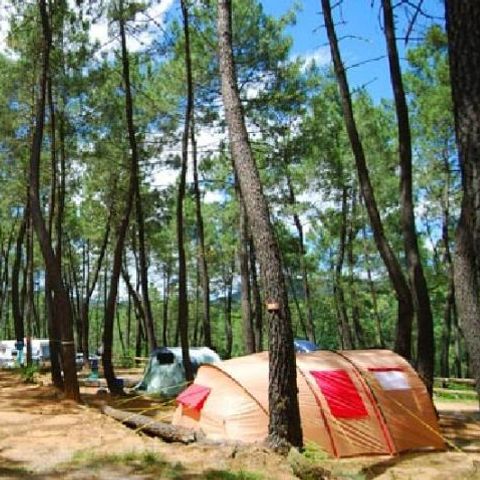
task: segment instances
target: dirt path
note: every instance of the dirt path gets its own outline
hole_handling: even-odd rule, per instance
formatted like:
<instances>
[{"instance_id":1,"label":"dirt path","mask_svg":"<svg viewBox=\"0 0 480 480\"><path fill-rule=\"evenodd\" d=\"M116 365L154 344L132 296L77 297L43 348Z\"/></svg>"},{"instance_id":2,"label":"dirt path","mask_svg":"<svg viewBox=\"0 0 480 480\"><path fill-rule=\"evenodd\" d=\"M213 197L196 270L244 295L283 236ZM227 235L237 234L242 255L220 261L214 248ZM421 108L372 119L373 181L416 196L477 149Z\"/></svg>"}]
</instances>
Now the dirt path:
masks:
<instances>
[{"instance_id":1,"label":"dirt path","mask_svg":"<svg viewBox=\"0 0 480 480\"><path fill-rule=\"evenodd\" d=\"M71 402L61 400L52 387L23 384L14 373L0 370L0 479L32 478L37 480L64 479L158 479L162 478L177 479L236 479L237 475L223 476L222 472L239 471L266 471L279 480L294 478L287 462L260 447L244 449L231 447L209 446L182 446L164 443L156 439L140 435L99 412L95 407L104 402L106 397L84 392L85 405L77 405ZM129 402L128 408L144 409L150 406L147 401ZM160 410L157 417L165 419L165 411ZM238 479L254 478L238 473Z\"/></svg>"},{"instance_id":2,"label":"dirt path","mask_svg":"<svg viewBox=\"0 0 480 480\"><path fill-rule=\"evenodd\" d=\"M55 390L48 386L24 384L13 372L0 370L0 478L44 480L63 479L71 480L156 479L256 480L263 479L288 480L296 478L288 461L259 446L249 447L168 444L137 433L100 413L97 407L106 402L134 411L147 410L151 415L166 420L173 410L152 402L147 399L138 399L119 405L104 395L98 395L96 389L84 389L82 393L85 405L78 405L60 399ZM321 454L318 461L338 478L350 479L407 480L448 480L480 479L480 417L477 412L460 409L463 405L450 403L442 406L441 422L445 435L461 447L463 451L424 453L414 453L397 457L374 457L340 460L328 460Z\"/></svg>"}]
</instances>

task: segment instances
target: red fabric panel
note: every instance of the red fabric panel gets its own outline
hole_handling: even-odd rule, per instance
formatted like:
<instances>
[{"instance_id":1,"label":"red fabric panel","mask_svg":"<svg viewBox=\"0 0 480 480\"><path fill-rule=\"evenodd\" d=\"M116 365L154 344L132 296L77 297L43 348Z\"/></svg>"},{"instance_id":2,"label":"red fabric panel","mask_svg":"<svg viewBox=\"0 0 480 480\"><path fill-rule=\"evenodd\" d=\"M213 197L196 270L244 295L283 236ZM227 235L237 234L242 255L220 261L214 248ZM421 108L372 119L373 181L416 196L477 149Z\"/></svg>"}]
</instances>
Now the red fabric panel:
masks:
<instances>
[{"instance_id":1,"label":"red fabric panel","mask_svg":"<svg viewBox=\"0 0 480 480\"><path fill-rule=\"evenodd\" d=\"M206 400L212 388L202 386L197 384L191 384L187 389L177 396L176 401L184 406L200 411L203 407Z\"/></svg>"},{"instance_id":2,"label":"red fabric panel","mask_svg":"<svg viewBox=\"0 0 480 480\"><path fill-rule=\"evenodd\" d=\"M325 398L333 416L340 418L363 418L369 416L364 403L349 375L345 370L330 370L326 371L310 371Z\"/></svg>"}]
</instances>

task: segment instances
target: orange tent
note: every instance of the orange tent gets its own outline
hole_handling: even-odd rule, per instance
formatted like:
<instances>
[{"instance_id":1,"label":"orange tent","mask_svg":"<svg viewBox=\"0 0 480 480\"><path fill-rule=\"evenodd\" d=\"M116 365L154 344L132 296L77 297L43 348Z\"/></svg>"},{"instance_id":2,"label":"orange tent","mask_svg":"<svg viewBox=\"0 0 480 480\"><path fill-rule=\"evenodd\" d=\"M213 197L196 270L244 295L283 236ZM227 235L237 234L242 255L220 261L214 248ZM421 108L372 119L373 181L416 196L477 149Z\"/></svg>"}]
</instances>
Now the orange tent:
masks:
<instances>
[{"instance_id":1,"label":"orange tent","mask_svg":"<svg viewBox=\"0 0 480 480\"><path fill-rule=\"evenodd\" d=\"M423 383L408 363L401 357L388 350L365 350L361 351L320 351L297 355L297 375L298 395L304 440L316 442L324 450L337 457L371 454L395 454L402 451L421 448L443 449L445 445L440 433L434 408ZM201 367L193 384L177 397L178 407L174 415L173 424L202 430L208 439L252 442L264 440L268 433L268 352L263 352Z\"/></svg>"}]
</instances>

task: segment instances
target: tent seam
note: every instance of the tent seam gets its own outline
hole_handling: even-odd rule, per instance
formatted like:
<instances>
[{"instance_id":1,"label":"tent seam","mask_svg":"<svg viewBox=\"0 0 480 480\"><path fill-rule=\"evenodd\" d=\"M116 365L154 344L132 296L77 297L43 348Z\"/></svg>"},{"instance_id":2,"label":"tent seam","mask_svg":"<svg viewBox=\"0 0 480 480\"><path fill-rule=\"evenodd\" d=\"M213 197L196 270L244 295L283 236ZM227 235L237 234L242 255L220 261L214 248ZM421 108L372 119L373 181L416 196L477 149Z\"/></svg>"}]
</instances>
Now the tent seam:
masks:
<instances>
[{"instance_id":1,"label":"tent seam","mask_svg":"<svg viewBox=\"0 0 480 480\"><path fill-rule=\"evenodd\" d=\"M384 434L387 445L391 455L395 455L398 451L387 423L385 415L369 381L364 375L360 368L350 359L338 351L332 351L350 364L358 377L360 378L362 385L375 411L376 416L379 421L381 429Z\"/></svg>"},{"instance_id":2,"label":"tent seam","mask_svg":"<svg viewBox=\"0 0 480 480\"><path fill-rule=\"evenodd\" d=\"M226 376L229 378L245 392L250 397L251 397L254 401L266 415L267 417L269 416L268 411L253 394L231 375L227 372L221 368L213 364L207 364L202 366L203 367L214 368L221 372Z\"/></svg>"},{"instance_id":3,"label":"tent seam","mask_svg":"<svg viewBox=\"0 0 480 480\"><path fill-rule=\"evenodd\" d=\"M321 417L325 426L332 448L334 456L338 458L338 451L334 441L332 432L329 425L319 398L314 390L305 373L299 365L297 360L296 362L296 367L304 379L307 385L314 397L316 401L318 407L320 411ZM298 382L297 384L297 391L298 389Z\"/></svg>"}]
</instances>

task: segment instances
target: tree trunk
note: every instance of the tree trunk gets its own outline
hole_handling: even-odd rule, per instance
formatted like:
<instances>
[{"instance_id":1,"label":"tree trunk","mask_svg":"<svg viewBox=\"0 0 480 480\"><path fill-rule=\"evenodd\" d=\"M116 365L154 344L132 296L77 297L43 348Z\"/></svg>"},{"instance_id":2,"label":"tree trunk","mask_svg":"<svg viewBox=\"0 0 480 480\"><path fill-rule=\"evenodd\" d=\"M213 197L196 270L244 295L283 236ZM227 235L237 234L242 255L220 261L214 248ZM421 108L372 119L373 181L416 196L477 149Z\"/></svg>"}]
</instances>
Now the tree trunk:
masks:
<instances>
[{"instance_id":1,"label":"tree trunk","mask_svg":"<svg viewBox=\"0 0 480 480\"><path fill-rule=\"evenodd\" d=\"M189 354L189 347L188 328L189 320L187 286L187 271L184 240L184 225L183 205L185 196L187 164L188 160L188 145L190 126L192 115L193 106L192 75L190 54L189 31L189 20L188 9L185 0L181 0L181 6L183 18L183 27L185 39L185 63L187 83L187 97L184 129L182 139L182 157L180 179L178 190L177 203L177 235L179 264L178 281L179 298L178 313L178 325L182 350L182 358L185 371L186 381L193 381L193 369Z\"/></svg>"},{"instance_id":2,"label":"tree trunk","mask_svg":"<svg viewBox=\"0 0 480 480\"><path fill-rule=\"evenodd\" d=\"M164 275L164 284L163 307L163 321L162 336L163 346L168 346L168 330L169 308L170 288L171 266L171 262L170 258L165 268Z\"/></svg>"},{"instance_id":3,"label":"tree trunk","mask_svg":"<svg viewBox=\"0 0 480 480\"><path fill-rule=\"evenodd\" d=\"M20 355L23 355L23 348L25 333L23 317L20 304L20 296L19 291L20 275L22 256L23 245L26 231L26 227L29 215L28 208L25 208L24 216L20 225L16 241L16 246L14 263L12 269L12 310L14 325L15 336L17 344L17 349L21 351Z\"/></svg>"},{"instance_id":4,"label":"tree trunk","mask_svg":"<svg viewBox=\"0 0 480 480\"><path fill-rule=\"evenodd\" d=\"M192 338L191 340L193 345L199 345L202 340L203 326L200 329L200 318L199 314L200 306L199 308L200 298L200 282L199 261L197 256L195 276L196 281L195 284L195 292L194 315L193 314L194 321L194 325Z\"/></svg>"},{"instance_id":5,"label":"tree trunk","mask_svg":"<svg viewBox=\"0 0 480 480\"><path fill-rule=\"evenodd\" d=\"M63 384L60 334L61 326L60 319L54 317L55 314L54 309L51 290L48 285L48 275L46 272L45 291L45 298L47 322L47 327L49 339L51 370L52 383L58 388L63 390L64 382ZM56 120L55 107L53 99L53 94L52 79L48 78L48 99L50 119L51 168L52 172L50 192L50 206L48 214L48 231L50 242L52 243L54 228L54 221L59 212L57 212L57 190L59 190L57 176L58 167L57 162L56 139ZM61 228L61 222L55 222L57 233ZM61 255L61 248L59 252Z\"/></svg>"},{"instance_id":6,"label":"tree trunk","mask_svg":"<svg viewBox=\"0 0 480 480\"><path fill-rule=\"evenodd\" d=\"M304 238L303 227L299 216L294 209L293 218L297 230L298 238L298 243L299 255L303 286L306 317L306 327L308 340L314 343L316 342L315 333L315 327L313 319L313 314L310 295L310 287L308 277L307 267L305 258L306 254L304 242ZM292 207L295 207L296 203L296 199L290 177L287 170L287 184L289 192L289 202Z\"/></svg>"},{"instance_id":7,"label":"tree trunk","mask_svg":"<svg viewBox=\"0 0 480 480\"><path fill-rule=\"evenodd\" d=\"M137 164L136 171L136 221L138 230L139 244L140 283L141 285L142 297L145 314L145 320L147 339L150 351L153 351L157 346L154 326L154 322L149 294L148 281L148 267L146 255L144 217L139 183L140 183L138 172L138 158L137 149L133 124L133 120L128 121L129 127L129 135L132 153L132 160ZM129 109L130 114L133 112Z\"/></svg>"},{"instance_id":8,"label":"tree trunk","mask_svg":"<svg viewBox=\"0 0 480 480\"><path fill-rule=\"evenodd\" d=\"M376 339L378 348L385 348L385 343L382 328L382 323L379 312L378 308L377 293L374 282L372 278L372 274L370 264L369 254L366 242L367 242L367 237L366 232L364 227L362 230L364 247L365 267L366 267L368 283L370 292L372 298L372 302L374 318L376 327Z\"/></svg>"},{"instance_id":9,"label":"tree trunk","mask_svg":"<svg viewBox=\"0 0 480 480\"><path fill-rule=\"evenodd\" d=\"M32 220L41 249L44 260L50 286L55 296L54 308L56 317L63 320L61 331L62 354L64 375L64 388L66 398L78 401L80 400L75 361L75 347L73 335L73 316L67 292L63 283L59 258L55 256L43 216L40 203L39 192L40 162L44 123L46 96L46 89L49 67L49 59L51 40L51 33L48 14L45 0L38 0L43 29L42 50L42 69L38 83L39 96L37 102L36 119L30 158L29 197Z\"/></svg>"},{"instance_id":10,"label":"tree trunk","mask_svg":"<svg viewBox=\"0 0 480 480\"><path fill-rule=\"evenodd\" d=\"M9 289L10 285L9 278L9 271L11 248L15 238L15 223L13 223L9 233L5 248L3 252L4 265L1 277L2 281L2 286L0 290L0 324L4 316L5 311L5 325L6 327L8 322L9 302Z\"/></svg>"},{"instance_id":11,"label":"tree trunk","mask_svg":"<svg viewBox=\"0 0 480 480\"><path fill-rule=\"evenodd\" d=\"M382 0L384 19L384 30L387 46L391 81L394 95L398 129L398 138L400 169L400 213L405 252L413 300L417 316L417 370L420 376L425 383L430 394L433 394L434 360L435 350L432 312L427 284L423 269L419 249L415 221L412 188L412 157L411 136L408 109L403 84L398 53L396 43L395 30L391 0Z\"/></svg>"},{"instance_id":12,"label":"tree trunk","mask_svg":"<svg viewBox=\"0 0 480 480\"><path fill-rule=\"evenodd\" d=\"M130 355L131 351L130 345L131 346L130 340L131 338L131 330L132 324L131 326L132 314L132 299L130 293L128 293L127 310L127 315L126 336L126 346L128 354Z\"/></svg>"},{"instance_id":13,"label":"tree trunk","mask_svg":"<svg viewBox=\"0 0 480 480\"><path fill-rule=\"evenodd\" d=\"M251 277L251 294L253 301L253 314L255 329L255 334L256 352L260 352L263 351L263 311L260 290L257 277L257 266L255 250L251 233L250 232L249 243L249 269Z\"/></svg>"},{"instance_id":14,"label":"tree trunk","mask_svg":"<svg viewBox=\"0 0 480 480\"><path fill-rule=\"evenodd\" d=\"M142 320L140 316L137 311L136 315L137 321L137 326L135 344L135 356L137 357L141 357L142 355L142 341L144 338L144 336L142 324Z\"/></svg>"},{"instance_id":15,"label":"tree trunk","mask_svg":"<svg viewBox=\"0 0 480 480\"><path fill-rule=\"evenodd\" d=\"M457 311L456 307L454 302L452 316L455 332L455 361L454 359L455 377L458 378L462 378L463 374L462 361L463 356L462 353L462 342L463 336L460 325L459 326Z\"/></svg>"},{"instance_id":16,"label":"tree trunk","mask_svg":"<svg viewBox=\"0 0 480 480\"><path fill-rule=\"evenodd\" d=\"M87 269L85 292L81 302L80 313L80 319L83 343L82 344L82 350L85 363L89 362L89 340L90 324L89 315L90 301L97 284L108 244L110 234L113 211L113 200L110 208L103 238L92 279L90 276L90 268ZM88 248L87 256L89 257L90 253ZM112 199L114 196L114 192L112 192Z\"/></svg>"},{"instance_id":17,"label":"tree trunk","mask_svg":"<svg viewBox=\"0 0 480 480\"><path fill-rule=\"evenodd\" d=\"M123 78L125 90L125 110L127 126L131 157L131 174L133 178L135 193L135 206L136 220L138 235L139 273L142 296L143 307L145 315L145 326L149 348L152 352L157 346L154 328L154 323L149 295L148 278L148 269L146 249L144 217L141 194L139 168L139 159L137 142L136 137L136 130L133 117L133 101L130 82L130 73L129 56L125 40L125 15L122 1L120 7L121 22L122 50Z\"/></svg>"},{"instance_id":18,"label":"tree trunk","mask_svg":"<svg viewBox=\"0 0 480 480\"><path fill-rule=\"evenodd\" d=\"M27 223L26 254L26 267L25 271L26 277L26 305L25 309L26 331L27 346L26 357L26 364L31 367L32 363L32 352L31 341L33 334L34 299L33 260L34 251L33 246L33 229L31 219L28 219Z\"/></svg>"},{"instance_id":19,"label":"tree trunk","mask_svg":"<svg viewBox=\"0 0 480 480\"><path fill-rule=\"evenodd\" d=\"M449 356L451 339L452 321L452 314L453 310L455 293L454 291L453 276L449 282L447 298L444 308L441 341L440 368L440 376L446 378L450 377L450 369Z\"/></svg>"},{"instance_id":20,"label":"tree trunk","mask_svg":"<svg viewBox=\"0 0 480 480\"><path fill-rule=\"evenodd\" d=\"M72 247L72 242L69 240L67 241L68 249L69 264L67 269L68 273L66 280L66 285L67 289L70 293L73 317L77 332L77 339L80 346L82 345L81 340L81 328L80 317L81 303L80 296L81 298L79 281L77 273L76 257Z\"/></svg>"},{"instance_id":21,"label":"tree trunk","mask_svg":"<svg viewBox=\"0 0 480 480\"><path fill-rule=\"evenodd\" d=\"M231 358L233 345L233 334L231 312L232 314L232 302L233 280L233 274L235 267L235 262L233 259L231 265L226 267L226 271L224 275L225 291L225 305L224 309L225 321L225 337L226 341L225 350L225 358L227 359Z\"/></svg>"},{"instance_id":22,"label":"tree trunk","mask_svg":"<svg viewBox=\"0 0 480 480\"><path fill-rule=\"evenodd\" d=\"M334 293L337 305L337 311L341 344L342 349L352 350L354 346L344 295L343 285L343 277L342 273L344 260L347 230L347 188L343 186L342 197L341 222L339 236L339 246L335 268Z\"/></svg>"},{"instance_id":23,"label":"tree trunk","mask_svg":"<svg viewBox=\"0 0 480 480\"><path fill-rule=\"evenodd\" d=\"M291 446L301 447L302 443L302 432L298 404L296 378L296 365L293 342L293 337L287 293L281 262L280 252L269 216L268 207L262 188L260 179L250 146L239 94L233 57L231 26L231 0L218 0L218 29L220 68L222 95L229 134L231 151L247 213L247 218L254 238L255 248L260 266L269 314L269 443L275 449L283 452Z\"/></svg>"},{"instance_id":24,"label":"tree trunk","mask_svg":"<svg viewBox=\"0 0 480 480\"><path fill-rule=\"evenodd\" d=\"M131 213L135 197L136 186L137 164L132 154L130 164L130 175L126 203L123 216L120 223L117 234L117 239L113 255L110 285L105 308L105 312L103 338L103 351L102 358L105 378L109 389L112 394L123 394L123 389L116 380L112 360L112 355L114 323L119 281L122 265L123 250L128 228ZM122 51L122 57L123 79L125 83L125 102L126 118L133 117L131 96L129 65L129 60L126 47L125 24L123 6L123 2L120 2L120 21L119 19Z\"/></svg>"},{"instance_id":25,"label":"tree trunk","mask_svg":"<svg viewBox=\"0 0 480 480\"><path fill-rule=\"evenodd\" d=\"M53 93L52 78L48 78L48 99L50 119L51 168L52 172L50 191L50 206L48 214L48 232L50 243L53 243L54 221L57 234L57 243L61 243L61 222L58 218L61 214L57 204L57 190L60 194L60 188L58 185L58 173L56 139L56 119L55 106L53 98ZM52 297L52 292L49 286L48 276L48 272L45 273L45 301L49 341L52 383L58 388L62 390L64 385L62 373L62 356L60 339L61 321L58 317L55 317L55 310ZM61 253L61 246L57 247L57 255Z\"/></svg>"},{"instance_id":26,"label":"tree trunk","mask_svg":"<svg viewBox=\"0 0 480 480\"><path fill-rule=\"evenodd\" d=\"M463 194L460 219L456 233L456 249L454 259L454 276L456 303L469 354L470 370L477 382L477 391L480 395L480 160L480 78L478 74L480 70L480 38L478 34L480 26L480 3L473 1L459 1L446 0L446 14L450 62L450 71L454 108L456 137L462 176Z\"/></svg>"},{"instance_id":27,"label":"tree trunk","mask_svg":"<svg viewBox=\"0 0 480 480\"><path fill-rule=\"evenodd\" d=\"M239 229L238 256L240 269L241 287L241 308L243 331L243 336L246 354L251 354L255 352L255 342L252 317L250 280L248 256L248 226L244 203L238 191L237 194L240 210L239 221Z\"/></svg>"},{"instance_id":28,"label":"tree trunk","mask_svg":"<svg viewBox=\"0 0 480 480\"><path fill-rule=\"evenodd\" d=\"M203 327L204 345L208 347L212 347L211 330L210 307L210 284L206 254L204 226L201 205L201 200L198 174L197 147L195 135L194 106L194 83L189 87L192 97L192 110L190 134L192 148L193 170L195 205L195 213L196 217L198 241L199 241L198 256L200 279L203 301L202 300L203 310ZM191 76L186 77L192 81Z\"/></svg>"},{"instance_id":29,"label":"tree trunk","mask_svg":"<svg viewBox=\"0 0 480 480\"><path fill-rule=\"evenodd\" d=\"M302 334L305 338L308 337L306 323L305 325L305 320L303 314L297 295L295 285L292 278L292 274L288 266L285 266L285 274L288 287L295 306L295 309L297 313L299 323L302 330ZM294 334L296 337L297 333L297 325L293 324Z\"/></svg>"},{"instance_id":30,"label":"tree trunk","mask_svg":"<svg viewBox=\"0 0 480 480\"><path fill-rule=\"evenodd\" d=\"M452 326L452 317L455 313L455 291L453 277L453 262L450 247L450 234L449 230L450 218L450 172L448 159L446 155L444 157L444 164L446 179L442 203L443 218L442 231L442 242L444 246L444 263L447 270L448 280L448 289L447 296L444 307L441 344L440 367L441 377L450 377L450 350Z\"/></svg>"},{"instance_id":31,"label":"tree trunk","mask_svg":"<svg viewBox=\"0 0 480 480\"><path fill-rule=\"evenodd\" d=\"M375 242L389 275L390 281L395 291L398 303L397 329L394 350L408 360L411 356L411 337L412 323L414 311L412 298L410 289L401 268L400 264L386 238L377 205L366 162L365 155L353 114L353 109L346 75L339 49L329 0L321 0L322 7L336 76L340 92L345 123L355 160L360 186L372 229Z\"/></svg>"},{"instance_id":32,"label":"tree trunk","mask_svg":"<svg viewBox=\"0 0 480 480\"><path fill-rule=\"evenodd\" d=\"M121 273L128 292L130 297L133 300L134 308L136 315L139 319L142 326L142 332L144 331L145 325L145 313L143 308L143 304L137 292L132 285L129 276L127 267L123 267Z\"/></svg>"},{"instance_id":33,"label":"tree trunk","mask_svg":"<svg viewBox=\"0 0 480 480\"><path fill-rule=\"evenodd\" d=\"M351 202L350 219L348 223L347 240L346 244L348 268L349 271L348 278L351 308L351 314L353 329L353 335L357 348L365 348L366 344L364 331L360 319L360 312L357 288L354 273L356 258L354 251L354 242L356 234L355 221L357 202L356 204L357 194L354 188L351 194Z\"/></svg>"}]
</instances>

